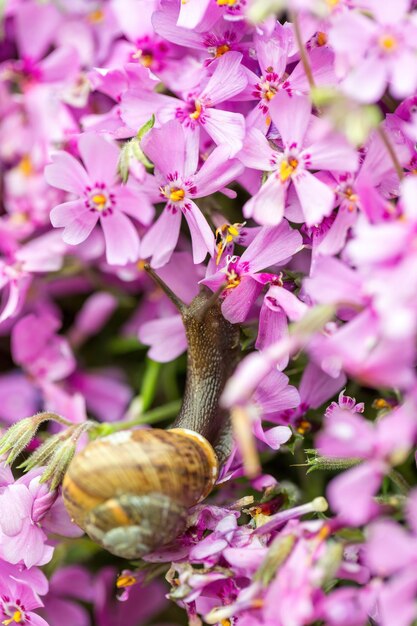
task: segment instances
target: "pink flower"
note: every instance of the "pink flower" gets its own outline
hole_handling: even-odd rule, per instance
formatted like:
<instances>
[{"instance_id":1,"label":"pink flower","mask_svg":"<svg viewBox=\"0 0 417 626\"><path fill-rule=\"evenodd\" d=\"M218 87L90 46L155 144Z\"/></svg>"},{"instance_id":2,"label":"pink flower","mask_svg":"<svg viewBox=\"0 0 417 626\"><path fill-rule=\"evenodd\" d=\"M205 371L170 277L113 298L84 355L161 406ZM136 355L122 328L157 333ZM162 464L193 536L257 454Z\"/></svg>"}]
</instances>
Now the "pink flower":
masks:
<instances>
[{"instance_id":1,"label":"pink flower","mask_svg":"<svg viewBox=\"0 0 417 626\"><path fill-rule=\"evenodd\" d=\"M357 153L349 146L344 138L330 131L322 121L311 115L311 104L307 97L299 96L290 96L283 90L273 98L270 104L270 115L280 134L282 140L283 150L273 149L260 131L254 128L249 131L239 157L246 166L272 172L269 178L255 195L244 205L244 215L255 219L259 224L278 224L284 215L288 192L292 183L306 223L311 226L319 222L333 210L335 198L335 191L308 170L318 170L355 171L358 165Z\"/></svg>"},{"instance_id":2,"label":"pink flower","mask_svg":"<svg viewBox=\"0 0 417 626\"><path fill-rule=\"evenodd\" d=\"M44 607L41 612L47 619L50 626L89 626L91 622L87 610L80 604L76 600L84 602L91 602L93 599L93 587L91 577L88 571L83 567L74 565L61 567L55 571L50 580L50 586L48 594L44 600Z\"/></svg>"},{"instance_id":3,"label":"pink flower","mask_svg":"<svg viewBox=\"0 0 417 626\"><path fill-rule=\"evenodd\" d=\"M329 40L336 53L336 68L344 78L341 86L347 94L361 102L376 102L381 98L388 83L395 98L403 98L414 93L417 86L417 73L414 61L417 48L416 40L417 28L407 14L411 0L400 0L394 4L371 0L367 0L367 6L371 11L373 19L354 11L342 14L334 20L329 32Z\"/></svg>"},{"instance_id":4,"label":"pink flower","mask_svg":"<svg viewBox=\"0 0 417 626\"><path fill-rule=\"evenodd\" d=\"M153 129L143 140L143 149L155 165L155 175L159 181L161 198L166 199L167 203L161 215L144 236L141 247L141 255L146 258L151 257L152 267L160 267L169 261L178 240L182 213L185 217L191 232L194 263L201 263L209 252L211 256L214 252L214 236L210 227L193 199L206 196L221 189L237 177L242 172L242 167L238 160L227 160L229 155L228 148L219 146L213 151L200 169L196 173L198 156L194 146L190 150L182 125L176 120L167 123L159 129Z\"/></svg>"},{"instance_id":5,"label":"pink flower","mask_svg":"<svg viewBox=\"0 0 417 626\"><path fill-rule=\"evenodd\" d=\"M124 265L130 261L137 261L139 254L139 236L137 230L131 220L132 217L143 224L149 224L153 215L153 208L148 196L146 188L142 189L131 180L125 187L117 183L116 176L119 151L116 146L100 136L86 133L79 138L79 149L84 162L85 168L71 155L61 151L52 156L52 163L45 168L45 175L49 184L74 194L79 198L54 207L51 213L51 221L54 227L64 227L63 238L66 243L77 245L86 240L99 221L102 228L106 244L106 257L109 264Z\"/></svg>"},{"instance_id":6,"label":"pink flower","mask_svg":"<svg viewBox=\"0 0 417 626\"><path fill-rule=\"evenodd\" d=\"M27 584L17 579L10 577L4 578L0 571L0 615L1 623L7 626L17 623L23 626L48 626L47 622L37 614L32 611L44 605L36 592Z\"/></svg>"},{"instance_id":7,"label":"pink flower","mask_svg":"<svg viewBox=\"0 0 417 626\"><path fill-rule=\"evenodd\" d=\"M207 82L205 75L202 79L203 86L194 88L182 101L162 95L151 93L150 97L158 119L162 122L166 122L172 119L178 119L184 127L187 137L198 146L200 145L200 131L204 129L216 144L229 147L230 156L234 156L241 148L245 132L245 120L241 114L216 108L217 105L239 94L246 87L247 79L245 73L241 65L242 55L235 51L221 57L216 64L214 70ZM122 115L123 119L130 127L135 128L139 126L140 120L149 116L149 108L151 103L144 97L143 90L134 90L125 94L123 98Z\"/></svg>"},{"instance_id":8,"label":"pink flower","mask_svg":"<svg viewBox=\"0 0 417 626\"><path fill-rule=\"evenodd\" d=\"M57 319L48 314L42 315L30 314L21 319L14 325L12 337L12 351L15 362L25 368L39 383L45 380L54 381L60 380L66 377L75 369L76 363L70 347L66 339L57 335L56 332L61 325Z\"/></svg>"},{"instance_id":9,"label":"pink flower","mask_svg":"<svg viewBox=\"0 0 417 626\"><path fill-rule=\"evenodd\" d=\"M252 306L261 292L265 283L271 280L271 275L259 274L260 270L281 263L297 252L301 247L302 240L298 232L290 228L288 222L284 221L276 226L262 228L241 256L227 257L225 266L214 274L207 277L201 282L215 290L225 283L225 289L222 295L224 299L222 306L222 311L225 317L233 323L242 322L246 319Z\"/></svg>"}]
</instances>

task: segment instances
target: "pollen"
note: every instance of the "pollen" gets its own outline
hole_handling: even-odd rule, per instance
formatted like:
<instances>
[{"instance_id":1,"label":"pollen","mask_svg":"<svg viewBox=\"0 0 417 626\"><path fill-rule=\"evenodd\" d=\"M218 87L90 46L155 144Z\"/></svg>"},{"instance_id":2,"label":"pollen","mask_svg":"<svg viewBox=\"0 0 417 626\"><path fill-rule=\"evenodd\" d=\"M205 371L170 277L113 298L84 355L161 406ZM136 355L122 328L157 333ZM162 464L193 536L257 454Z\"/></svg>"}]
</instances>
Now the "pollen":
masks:
<instances>
[{"instance_id":1,"label":"pollen","mask_svg":"<svg viewBox=\"0 0 417 626\"><path fill-rule=\"evenodd\" d=\"M98 193L98 194L93 195L91 199L95 206L98 211L102 211L105 207L107 202L107 197L103 194L102 193Z\"/></svg>"},{"instance_id":2,"label":"pollen","mask_svg":"<svg viewBox=\"0 0 417 626\"><path fill-rule=\"evenodd\" d=\"M189 115L190 118L196 120L199 118L202 112L202 105L197 99L195 102L195 111Z\"/></svg>"},{"instance_id":3,"label":"pollen","mask_svg":"<svg viewBox=\"0 0 417 626\"><path fill-rule=\"evenodd\" d=\"M228 282L226 286L226 289L231 289L235 288L240 284L241 280L241 279L237 273L233 270L232 270L228 273L227 278L228 276Z\"/></svg>"},{"instance_id":4,"label":"pollen","mask_svg":"<svg viewBox=\"0 0 417 626\"><path fill-rule=\"evenodd\" d=\"M379 39L379 45L382 50L386 52L391 52L396 49L398 44L396 38L391 34L387 33L382 35L381 35Z\"/></svg>"},{"instance_id":5,"label":"pollen","mask_svg":"<svg viewBox=\"0 0 417 626\"><path fill-rule=\"evenodd\" d=\"M216 48L215 57L217 58L221 56L222 56L229 51L230 51L230 47L226 44L222 44L224 45L221 45Z\"/></svg>"},{"instance_id":6,"label":"pollen","mask_svg":"<svg viewBox=\"0 0 417 626\"><path fill-rule=\"evenodd\" d=\"M284 182L288 180L296 169L298 165L298 159L292 157L287 160L284 159L280 164L279 177L282 182Z\"/></svg>"},{"instance_id":7,"label":"pollen","mask_svg":"<svg viewBox=\"0 0 417 626\"><path fill-rule=\"evenodd\" d=\"M123 588L132 586L137 582L136 578L132 575L120 575L117 579L116 583L116 587L119 588Z\"/></svg>"},{"instance_id":8,"label":"pollen","mask_svg":"<svg viewBox=\"0 0 417 626\"><path fill-rule=\"evenodd\" d=\"M328 37L327 34L321 31L320 30L317 34L316 39L317 45L320 47L326 45L328 41Z\"/></svg>"},{"instance_id":9,"label":"pollen","mask_svg":"<svg viewBox=\"0 0 417 626\"><path fill-rule=\"evenodd\" d=\"M89 14L88 18L91 23L99 23L103 21L104 19L104 14L103 10L99 9L97 9Z\"/></svg>"},{"instance_id":10,"label":"pollen","mask_svg":"<svg viewBox=\"0 0 417 626\"><path fill-rule=\"evenodd\" d=\"M217 0L217 4L220 6L226 6L231 7L235 6L238 2L238 0Z\"/></svg>"},{"instance_id":11,"label":"pollen","mask_svg":"<svg viewBox=\"0 0 417 626\"><path fill-rule=\"evenodd\" d=\"M183 189L179 188L172 188L170 191L169 195L169 199L173 202L178 202L183 200L185 196L185 192Z\"/></svg>"},{"instance_id":12,"label":"pollen","mask_svg":"<svg viewBox=\"0 0 417 626\"><path fill-rule=\"evenodd\" d=\"M33 172L33 166L30 158L28 155L24 155L18 165L20 171L23 175L27 177L31 175Z\"/></svg>"},{"instance_id":13,"label":"pollen","mask_svg":"<svg viewBox=\"0 0 417 626\"><path fill-rule=\"evenodd\" d=\"M3 621L1 622L6 626L8 626L14 622L15 623L22 623L22 620L23 616L21 612L22 611L16 610L11 618Z\"/></svg>"}]
</instances>

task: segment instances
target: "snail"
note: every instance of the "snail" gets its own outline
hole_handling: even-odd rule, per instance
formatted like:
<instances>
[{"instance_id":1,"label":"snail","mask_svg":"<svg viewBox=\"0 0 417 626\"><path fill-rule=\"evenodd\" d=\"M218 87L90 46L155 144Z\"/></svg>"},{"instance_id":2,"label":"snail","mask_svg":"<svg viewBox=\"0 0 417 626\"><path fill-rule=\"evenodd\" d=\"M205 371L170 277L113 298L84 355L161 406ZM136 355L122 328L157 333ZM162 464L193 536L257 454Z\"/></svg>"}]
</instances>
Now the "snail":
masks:
<instances>
[{"instance_id":1,"label":"snail","mask_svg":"<svg viewBox=\"0 0 417 626\"><path fill-rule=\"evenodd\" d=\"M206 498L215 484L219 468L230 452L231 440L229 415L219 407L219 400L226 382L236 365L239 352L239 330L222 316L218 293L213 294L205 286L187 307L153 271L147 266L148 272L176 305L182 317L188 342L186 385L182 404L179 414L169 429L141 429L118 432L91 442L73 458L63 480L63 500L71 519L96 542L115 555L129 559L140 558L172 542L185 529L188 509Z\"/></svg>"}]
</instances>

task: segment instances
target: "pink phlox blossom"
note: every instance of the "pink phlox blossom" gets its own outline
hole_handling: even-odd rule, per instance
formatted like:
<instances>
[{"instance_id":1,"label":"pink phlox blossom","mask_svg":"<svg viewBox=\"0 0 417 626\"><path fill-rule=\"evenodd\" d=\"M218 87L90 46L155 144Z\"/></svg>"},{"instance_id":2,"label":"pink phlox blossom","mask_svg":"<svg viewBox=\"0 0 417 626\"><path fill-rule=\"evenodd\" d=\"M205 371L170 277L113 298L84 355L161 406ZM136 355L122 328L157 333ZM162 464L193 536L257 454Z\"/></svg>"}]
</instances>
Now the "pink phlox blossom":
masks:
<instances>
[{"instance_id":1,"label":"pink phlox blossom","mask_svg":"<svg viewBox=\"0 0 417 626\"><path fill-rule=\"evenodd\" d=\"M24 374L15 370L0 375L0 420L4 423L11 424L26 416L35 414L40 406L40 396L39 391L27 378Z\"/></svg>"},{"instance_id":2,"label":"pink phlox blossom","mask_svg":"<svg viewBox=\"0 0 417 626\"><path fill-rule=\"evenodd\" d=\"M117 368L108 368L99 370L85 371L78 369L70 375L66 382L67 389L73 394L79 394L84 397L88 411L104 421L118 421L122 418L132 397L133 393L126 381L122 371Z\"/></svg>"},{"instance_id":3,"label":"pink phlox blossom","mask_svg":"<svg viewBox=\"0 0 417 626\"><path fill-rule=\"evenodd\" d=\"M28 242L16 250L7 260L0 259L0 288L2 292L3 307L0 314L0 323L17 316L25 305L28 291L33 282L34 275L55 271L61 269L66 248L65 244L54 236L53 232L48 232Z\"/></svg>"},{"instance_id":4,"label":"pink phlox blossom","mask_svg":"<svg viewBox=\"0 0 417 626\"><path fill-rule=\"evenodd\" d=\"M73 325L68 332L68 338L71 345L77 348L83 344L92 336L96 335L107 323L118 306L118 302L115 296L108 292L102 291L98 291L87 298L82 307L76 316Z\"/></svg>"},{"instance_id":5,"label":"pink phlox blossom","mask_svg":"<svg viewBox=\"0 0 417 626\"><path fill-rule=\"evenodd\" d=\"M36 471L1 489L0 498L0 533L1 541L0 553L2 558L11 563L16 564L22 561L29 568L35 565L42 565L46 563L52 558L53 548L46 544L46 536L39 523L56 498L56 493L49 492L48 485L39 485L39 471Z\"/></svg>"},{"instance_id":6,"label":"pink phlox blossom","mask_svg":"<svg viewBox=\"0 0 417 626\"><path fill-rule=\"evenodd\" d=\"M116 580L116 571L114 567L109 566L101 569L94 578L93 586L94 598L94 618L97 626L113 626L118 623L128 626L135 626L148 623L154 616L161 612L165 602L166 587L161 581L155 580L145 587L135 586L132 589L128 599L124 602L119 602L114 595L114 588Z\"/></svg>"},{"instance_id":7,"label":"pink phlox blossom","mask_svg":"<svg viewBox=\"0 0 417 626\"><path fill-rule=\"evenodd\" d=\"M290 425L299 432L299 428L306 428L305 417L310 409L317 409L325 402L335 395L346 382L346 377L342 374L335 378L328 375L317 365L312 361L307 364L304 370L298 388L300 401L298 405L295 409L287 409L274 416L274 422L284 425Z\"/></svg>"},{"instance_id":8,"label":"pink phlox blossom","mask_svg":"<svg viewBox=\"0 0 417 626\"><path fill-rule=\"evenodd\" d=\"M409 451L415 443L417 434L417 424L414 418L412 402L409 402L383 417L374 425L361 417L359 413L342 410L332 413L326 418L324 430L318 435L317 448L321 455L349 458L354 457L366 461L332 479L328 489L328 495L331 506L345 523L353 525L361 525L373 517L380 510L374 499L383 478L391 466L403 462Z\"/></svg>"},{"instance_id":9,"label":"pink phlox blossom","mask_svg":"<svg viewBox=\"0 0 417 626\"><path fill-rule=\"evenodd\" d=\"M282 263L300 250L302 243L301 237L297 231L290 228L289 224L284 220L278 225L261 229L240 257L236 256L227 257L222 267L214 274L207 277L201 282L209 287L214 291L224 284L222 311L225 317L233 323L242 322L247 318L254 303L262 291L266 279L270 281L270 276L259 272L265 268Z\"/></svg>"},{"instance_id":10,"label":"pink phlox blossom","mask_svg":"<svg viewBox=\"0 0 417 626\"><path fill-rule=\"evenodd\" d=\"M310 88L303 65L300 61L290 73L286 73L286 68L289 63L288 59L293 47L294 36L291 28L278 22L272 34L257 34L254 38L255 50L260 69L260 77L247 69L248 82L247 97L258 101L254 110L249 114L247 122L249 128L253 126L264 132L269 128L271 122L270 111L270 105L278 92L283 90L290 95L308 95ZM328 85L335 82L333 70L333 54L328 48L316 48L309 53L309 60L316 84Z\"/></svg>"},{"instance_id":11,"label":"pink phlox blossom","mask_svg":"<svg viewBox=\"0 0 417 626\"><path fill-rule=\"evenodd\" d=\"M27 626L48 626L47 622L32 610L44 606L38 594L26 582L10 577L3 577L0 571L0 616L2 623L6 625L17 623Z\"/></svg>"},{"instance_id":12,"label":"pink phlox blossom","mask_svg":"<svg viewBox=\"0 0 417 626\"><path fill-rule=\"evenodd\" d=\"M37 567L26 568L26 567L23 563L17 564L12 564L2 560L0 560L0 578L5 580L10 579L20 582L29 586L34 592L40 596L44 596L48 592L49 586L49 581L41 569Z\"/></svg>"},{"instance_id":13,"label":"pink phlox blossom","mask_svg":"<svg viewBox=\"0 0 417 626\"><path fill-rule=\"evenodd\" d=\"M334 590L330 594L323 596L319 604L318 611L320 617L325 620L326 626L362 626L368 622L368 617L372 612L374 601L374 594L371 589L364 587L360 588L354 587L347 587Z\"/></svg>"},{"instance_id":14,"label":"pink phlox blossom","mask_svg":"<svg viewBox=\"0 0 417 626\"><path fill-rule=\"evenodd\" d=\"M89 626L91 622L87 609L82 606L76 601L88 602L92 602L94 594L92 580L90 573L82 566L73 565L61 567L55 571L50 580L49 592L44 600L44 606L40 612L48 621L50 626Z\"/></svg>"},{"instance_id":15,"label":"pink phlox blossom","mask_svg":"<svg viewBox=\"0 0 417 626\"><path fill-rule=\"evenodd\" d=\"M300 300L295 294L291 292L291 283L286 287L280 277L272 278L270 286L264 297L259 316L259 324L257 340L255 345L258 350L262 350L284 337L288 336L288 320L293 322L301 319L308 310L308 305ZM277 363L279 369L284 369L288 363L288 356L285 356L281 361Z\"/></svg>"},{"instance_id":16,"label":"pink phlox blossom","mask_svg":"<svg viewBox=\"0 0 417 626\"><path fill-rule=\"evenodd\" d=\"M152 105L158 119L162 124L172 119L178 119L183 126L187 135L198 147L200 143L200 130L204 129L217 145L228 146L230 156L234 156L241 148L245 133L245 122L242 114L220 109L215 107L240 93L246 85L247 79L241 65L242 55L237 52L231 52L220 57L208 81L203 78L200 85L191 90L182 100L152 92L148 93L151 102L143 98L142 91L134 90L125 94L122 101L122 116L125 122L131 127L138 127L143 118L149 115L149 106Z\"/></svg>"},{"instance_id":17,"label":"pink phlox blossom","mask_svg":"<svg viewBox=\"0 0 417 626\"><path fill-rule=\"evenodd\" d=\"M191 231L194 264L202 262L208 253L214 254L214 236L208 223L193 199L203 197L222 189L239 175L243 168L237 159L227 160L229 155L227 147L219 146L209 156L197 172L198 153L193 146L189 145L182 125L176 119L165 124L159 129L154 129L143 139L143 149L155 165L155 174L160 186L160 195L167 203L161 215L144 236L141 247L141 257L151 257L152 267L160 267L166 264L170 259L178 240L182 213ZM166 150L169 144L170 150Z\"/></svg>"},{"instance_id":18,"label":"pink phlox blossom","mask_svg":"<svg viewBox=\"0 0 417 626\"><path fill-rule=\"evenodd\" d=\"M352 413L363 413L365 406L363 402L357 404L355 398L345 395L345 388L340 393L338 398L338 402L332 402L327 408L325 412L325 418L332 416L330 415L338 414L340 410L343 411L348 411Z\"/></svg>"},{"instance_id":19,"label":"pink phlox blossom","mask_svg":"<svg viewBox=\"0 0 417 626\"><path fill-rule=\"evenodd\" d=\"M30 314L20 319L14 326L12 333L12 352L15 362L19 365L40 384L44 381L56 381L67 377L75 368L76 364L74 356L67 340L56 332L61 326L60 322L49 313L43 314Z\"/></svg>"},{"instance_id":20,"label":"pink phlox blossom","mask_svg":"<svg viewBox=\"0 0 417 626\"><path fill-rule=\"evenodd\" d=\"M355 171L358 165L357 153L349 146L344 138L329 130L322 121L311 115L311 104L305 96L290 96L284 91L280 91L270 103L270 115L280 134L284 150L273 149L260 131L255 128L249 130L239 157L246 166L271 172L270 176L257 193L245 205L243 210L245 217L253 217L259 224L278 224L284 215L287 196L292 182L307 226L311 226L318 223L333 211L336 193L309 170L326 170L346 172Z\"/></svg>"},{"instance_id":21,"label":"pink phlox blossom","mask_svg":"<svg viewBox=\"0 0 417 626\"><path fill-rule=\"evenodd\" d=\"M368 0L367 5L372 14L372 18L353 10L335 18L329 32L329 40L336 54L335 67L339 77L343 78L341 85L346 94L361 102L374 102L380 99L388 85L394 97L403 98L412 94L417 86L417 72L413 62L416 51L416 25L408 18L409 0L402 0L396 4L382 3L377 0Z\"/></svg>"},{"instance_id":22,"label":"pink phlox blossom","mask_svg":"<svg viewBox=\"0 0 417 626\"><path fill-rule=\"evenodd\" d=\"M17 81L23 91L40 82L47 84L54 83L62 83L72 80L79 70L79 58L76 50L70 46L59 47L46 56L45 55L53 42L58 27L62 19L57 9L52 5L37 5L25 3L20 5L14 15L16 34L16 42L21 59L11 63L6 72L6 76L10 73L10 78Z\"/></svg>"},{"instance_id":23,"label":"pink phlox blossom","mask_svg":"<svg viewBox=\"0 0 417 626\"><path fill-rule=\"evenodd\" d=\"M296 388L288 384L290 379L281 372L274 370L264 378L255 391L253 400L256 408L253 417L253 428L255 436L270 447L275 450L288 441L292 435L291 429L286 426L280 425L272 427L267 430L263 428L263 421L275 423L276 414L282 411L295 408L300 404L300 397Z\"/></svg>"},{"instance_id":24,"label":"pink phlox blossom","mask_svg":"<svg viewBox=\"0 0 417 626\"><path fill-rule=\"evenodd\" d=\"M45 168L45 175L49 184L74 194L78 198L53 207L51 214L52 226L64 228L63 239L66 243L75 246L86 240L99 221L102 228L106 245L106 254L107 262L112 265L125 265L128 261L136 262L139 256L139 237L138 232L131 218L145 225L149 224L152 219L154 210L148 195L149 187L142 186L131 180L123 186L117 182L116 176L119 153L118 148L103 137L92 133L81 134L78 144L85 168L71 155L62 151L55 154L52 158L52 163ZM152 185L150 177L148 185Z\"/></svg>"},{"instance_id":25,"label":"pink phlox blossom","mask_svg":"<svg viewBox=\"0 0 417 626\"><path fill-rule=\"evenodd\" d=\"M209 30L216 21L222 16L227 21L239 20L244 18L244 8L246 4L246 0L235 0L231 3L223 0L202 0L198 2L191 2L186 4L181 4L180 12L178 16L177 25L184 28L201 30L201 28Z\"/></svg>"},{"instance_id":26,"label":"pink phlox blossom","mask_svg":"<svg viewBox=\"0 0 417 626\"><path fill-rule=\"evenodd\" d=\"M220 17L206 30L185 28L176 24L178 11L176 2L168 1L162 1L160 10L155 12L152 17L152 23L155 31L165 39L178 45L200 51L208 57L204 61L204 65L209 65L229 52L234 51L240 52L247 57L251 43L246 36L249 30L248 25L243 21L226 21Z\"/></svg>"}]
</instances>

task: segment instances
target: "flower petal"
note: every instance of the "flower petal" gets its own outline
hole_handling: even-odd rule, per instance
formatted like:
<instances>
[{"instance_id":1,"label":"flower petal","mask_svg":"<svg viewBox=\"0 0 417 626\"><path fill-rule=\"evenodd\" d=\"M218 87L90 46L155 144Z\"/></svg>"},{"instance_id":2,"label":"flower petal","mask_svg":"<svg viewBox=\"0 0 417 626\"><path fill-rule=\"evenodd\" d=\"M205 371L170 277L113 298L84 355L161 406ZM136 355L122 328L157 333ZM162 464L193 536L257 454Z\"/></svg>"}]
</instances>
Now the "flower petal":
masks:
<instances>
[{"instance_id":1,"label":"flower petal","mask_svg":"<svg viewBox=\"0 0 417 626\"><path fill-rule=\"evenodd\" d=\"M243 276L239 285L235 289L228 290L227 295L222 305L222 312L225 318L232 323L241 323L245 321L252 307L262 290L262 286L257 282L248 276Z\"/></svg>"},{"instance_id":2,"label":"flower petal","mask_svg":"<svg viewBox=\"0 0 417 626\"><path fill-rule=\"evenodd\" d=\"M212 256L214 253L214 235L207 221L196 204L190 200L187 204L187 207L184 211L184 215L190 230L192 242L193 256L194 263L201 263L205 258L208 252Z\"/></svg>"},{"instance_id":3,"label":"flower petal","mask_svg":"<svg viewBox=\"0 0 417 626\"><path fill-rule=\"evenodd\" d=\"M145 235L142 240L140 251L141 257L146 258L151 257L151 265L156 268L164 265L169 261L177 243L179 235L181 222L181 213L178 209L175 214L165 208L161 215Z\"/></svg>"},{"instance_id":4,"label":"flower petal","mask_svg":"<svg viewBox=\"0 0 417 626\"><path fill-rule=\"evenodd\" d=\"M302 247L302 238L299 232L291 228L285 219L279 225L262 228L240 258L239 265L239 269L244 263L250 266L244 271L252 274L272 265L277 264L290 257Z\"/></svg>"},{"instance_id":5,"label":"flower petal","mask_svg":"<svg viewBox=\"0 0 417 626\"><path fill-rule=\"evenodd\" d=\"M334 191L308 171L304 170L292 178L301 205L304 213L307 226L312 226L321 222L323 218L329 215L333 209L335 197Z\"/></svg>"},{"instance_id":6,"label":"flower petal","mask_svg":"<svg viewBox=\"0 0 417 626\"><path fill-rule=\"evenodd\" d=\"M270 115L282 138L285 147L291 146L301 148L303 144L304 137L311 118L311 102L307 97L295 95L290 97L287 92L283 90L274 96L269 106Z\"/></svg>"},{"instance_id":7,"label":"flower petal","mask_svg":"<svg viewBox=\"0 0 417 626\"><path fill-rule=\"evenodd\" d=\"M99 182L103 182L111 185L115 179L117 174L117 165L120 152L117 146L104 138L103 136L95 133L83 133L78 141L79 150L86 168L93 183Z\"/></svg>"},{"instance_id":8,"label":"flower petal","mask_svg":"<svg viewBox=\"0 0 417 626\"><path fill-rule=\"evenodd\" d=\"M80 163L71 155L63 151L59 151L51 156L51 163L46 166L44 172L45 178L48 184L52 186L81 196L84 192L85 188L92 184L86 171Z\"/></svg>"},{"instance_id":9,"label":"flower petal","mask_svg":"<svg viewBox=\"0 0 417 626\"><path fill-rule=\"evenodd\" d=\"M120 211L115 211L110 215L101 217L100 222L103 230L106 246L106 258L108 263L112 265L124 265L128 263L137 261L139 257L139 236L136 229L130 219Z\"/></svg>"},{"instance_id":10,"label":"flower petal","mask_svg":"<svg viewBox=\"0 0 417 626\"><path fill-rule=\"evenodd\" d=\"M220 57L217 63L214 71L206 86L200 96L201 100L206 100L212 105L225 101L240 93L245 87L248 81L244 70L241 64L242 58L242 53L232 51Z\"/></svg>"},{"instance_id":11,"label":"flower petal","mask_svg":"<svg viewBox=\"0 0 417 626\"><path fill-rule=\"evenodd\" d=\"M234 156L242 147L245 134L245 122L244 118L241 114L217 109L208 109L203 127L217 145L229 146L230 156Z\"/></svg>"},{"instance_id":12,"label":"flower petal","mask_svg":"<svg viewBox=\"0 0 417 626\"><path fill-rule=\"evenodd\" d=\"M250 198L243 208L243 213L245 217L252 217L258 223L266 226L279 224L283 218L288 185L282 183L273 173L264 184L260 188L258 192Z\"/></svg>"}]
</instances>

